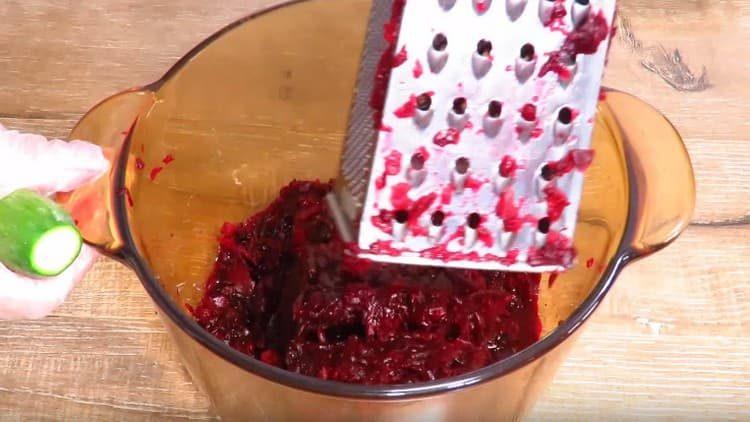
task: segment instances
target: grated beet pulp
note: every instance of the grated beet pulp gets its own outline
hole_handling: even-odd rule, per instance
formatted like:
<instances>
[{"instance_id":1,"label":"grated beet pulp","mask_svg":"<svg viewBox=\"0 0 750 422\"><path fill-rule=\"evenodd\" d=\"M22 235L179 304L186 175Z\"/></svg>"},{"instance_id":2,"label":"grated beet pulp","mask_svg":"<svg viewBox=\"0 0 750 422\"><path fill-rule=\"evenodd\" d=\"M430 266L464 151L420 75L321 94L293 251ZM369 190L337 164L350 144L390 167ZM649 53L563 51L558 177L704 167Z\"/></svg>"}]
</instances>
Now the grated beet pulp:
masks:
<instances>
[{"instance_id":1,"label":"grated beet pulp","mask_svg":"<svg viewBox=\"0 0 750 422\"><path fill-rule=\"evenodd\" d=\"M541 326L537 311L539 275L379 264L356 258L351 247L338 238L324 202L331 185L314 182L294 182L281 190L280 196L265 210L238 224L225 224L221 230L219 254L201 302L192 311L199 324L232 347L265 362L302 374L342 382L369 384L396 384L421 382L457 375L486 366L528 346L540 338Z\"/></svg>"}]
</instances>

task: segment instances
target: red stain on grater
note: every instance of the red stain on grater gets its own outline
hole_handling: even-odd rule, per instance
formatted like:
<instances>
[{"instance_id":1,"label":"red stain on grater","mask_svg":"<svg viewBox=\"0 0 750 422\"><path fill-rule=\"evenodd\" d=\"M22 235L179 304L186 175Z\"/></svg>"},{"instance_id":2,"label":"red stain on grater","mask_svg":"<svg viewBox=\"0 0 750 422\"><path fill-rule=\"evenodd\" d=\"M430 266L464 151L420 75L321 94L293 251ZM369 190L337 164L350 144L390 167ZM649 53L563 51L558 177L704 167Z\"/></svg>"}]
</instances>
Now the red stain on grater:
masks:
<instances>
[{"instance_id":1,"label":"red stain on grater","mask_svg":"<svg viewBox=\"0 0 750 422\"><path fill-rule=\"evenodd\" d=\"M536 272L568 269L575 257L572 242L585 172L592 160L591 136L615 9L615 0L380 0L374 3L370 26L377 29L368 34L336 195L328 202L345 236L358 243L362 255L376 261L421 265Z\"/></svg>"}]
</instances>

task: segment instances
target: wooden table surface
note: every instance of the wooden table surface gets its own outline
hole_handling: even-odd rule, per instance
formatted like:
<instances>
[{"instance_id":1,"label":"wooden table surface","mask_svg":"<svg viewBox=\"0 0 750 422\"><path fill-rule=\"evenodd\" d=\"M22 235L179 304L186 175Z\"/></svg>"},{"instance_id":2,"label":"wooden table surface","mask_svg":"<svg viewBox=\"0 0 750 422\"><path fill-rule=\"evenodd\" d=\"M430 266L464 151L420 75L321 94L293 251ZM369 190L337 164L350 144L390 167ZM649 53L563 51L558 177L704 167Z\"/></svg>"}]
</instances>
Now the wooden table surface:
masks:
<instances>
[{"instance_id":1,"label":"wooden table surface","mask_svg":"<svg viewBox=\"0 0 750 422\"><path fill-rule=\"evenodd\" d=\"M747 110L750 87L750 67L746 58L750 36L750 0L696 1L662 0L620 0L622 24L611 55L606 84L634 93L660 108L682 132L695 165L698 184L698 201L693 223L674 246L627 269L585 332L553 384L536 407L531 419L642 419L647 417L750 420L750 188L750 121ZM54 315L42 321L0 323L0 419L142 420L161 419L213 419L208 400L192 384L136 276L115 262L101 261ZM100 99L119 90L152 81L193 45L223 26L269 0L117 0L62 1L52 0L1 0L0 5L0 124L14 128L63 138L82 114ZM644 65L668 66L665 54L674 59L674 49L679 49L683 74L689 68L696 81L652 72ZM708 79L698 80L704 66Z\"/></svg>"}]
</instances>

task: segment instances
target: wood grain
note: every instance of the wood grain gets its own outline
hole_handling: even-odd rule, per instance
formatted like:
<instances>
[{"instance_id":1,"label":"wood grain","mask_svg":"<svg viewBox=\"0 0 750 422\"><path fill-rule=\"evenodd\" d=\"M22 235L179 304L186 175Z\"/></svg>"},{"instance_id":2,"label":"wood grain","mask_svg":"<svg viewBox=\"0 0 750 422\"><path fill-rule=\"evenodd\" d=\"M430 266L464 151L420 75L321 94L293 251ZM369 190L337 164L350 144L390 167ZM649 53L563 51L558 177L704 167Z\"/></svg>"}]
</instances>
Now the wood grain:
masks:
<instances>
[{"instance_id":1,"label":"wood grain","mask_svg":"<svg viewBox=\"0 0 750 422\"><path fill-rule=\"evenodd\" d=\"M682 132L694 161L698 183L698 205L693 226L670 248L627 269L588 327L557 379L534 410L531 420L566 419L640 420L646 418L677 419L750 420L750 342L746 335L750 326L750 203L750 133L745 104L750 92L750 69L742 47L750 37L750 0L730 0L719 2L663 0L620 0L620 4L643 48L637 49L619 40L612 49L607 84L637 94L664 112ZM137 279L129 271L112 261L102 261L54 316L38 322L0 323L0 420L203 420L213 418L207 400L191 383ZM156 79L182 54L215 30L269 1L225 0L220 2L151 0L60 2L49 0L4 0L0 7L0 124L63 138L81 115L101 98L133 85L145 84ZM702 92L678 92L641 66L640 60L647 48L658 44L680 49L686 62L697 72L705 64L712 87Z\"/></svg>"}]
</instances>

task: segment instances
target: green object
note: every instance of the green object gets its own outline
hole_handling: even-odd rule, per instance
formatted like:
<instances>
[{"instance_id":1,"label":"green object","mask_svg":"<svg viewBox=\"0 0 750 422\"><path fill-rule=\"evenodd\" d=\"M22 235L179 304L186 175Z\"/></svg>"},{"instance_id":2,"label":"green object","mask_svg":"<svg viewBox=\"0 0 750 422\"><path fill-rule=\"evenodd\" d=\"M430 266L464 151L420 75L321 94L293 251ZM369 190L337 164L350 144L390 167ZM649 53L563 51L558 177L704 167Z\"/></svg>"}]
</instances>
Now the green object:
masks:
<instances>
[{"instance_id":1,"label":"green object","mask_svg":"<svg viewBox=\"0 0 750 422\"><path fill-rule=\"evenodd\" d=\"M54 202L47 198L28 190L18 190L0 200L0 262L15 272L34 277L51 277L59 275L73 263L80 253L82 246L82 238L71 217Z\"/></svg>"}]
</instances>

